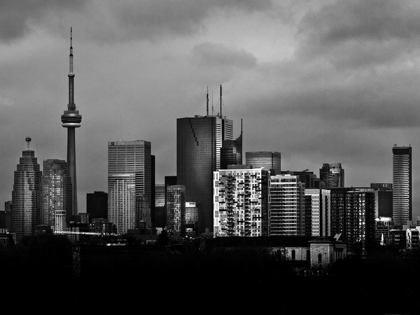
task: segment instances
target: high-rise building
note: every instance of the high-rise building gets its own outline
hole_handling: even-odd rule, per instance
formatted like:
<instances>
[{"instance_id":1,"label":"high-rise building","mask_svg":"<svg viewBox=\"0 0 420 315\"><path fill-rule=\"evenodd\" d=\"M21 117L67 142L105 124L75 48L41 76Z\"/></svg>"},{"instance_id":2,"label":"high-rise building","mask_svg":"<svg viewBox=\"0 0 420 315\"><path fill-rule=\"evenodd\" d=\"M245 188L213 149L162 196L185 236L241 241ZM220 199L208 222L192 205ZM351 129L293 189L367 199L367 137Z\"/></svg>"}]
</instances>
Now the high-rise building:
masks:
<instances>
[{"instance_id":1,"label":"high-rise building","mask_svg":"<svg viewBox=\"0 0 420 315\"><path fill-rule=\"evenodd\" d=\"M87 193L86 198L86 211L89 215L89 220L91 221L94 219L107 219L108 217L108 195L106 192L100 191L94 191L94 193Z\"/></svg>"},{"instance_id":2,"label":"high-rise building","mask_svg":"<svg viewBox=\"0 0 420 315\"><path fill-rule=\"evenodd\" d=\"M393 156L393 221L396 226L401 226L407 223L412 217L412 150L411 146L395 146L392 148Z\"/></svg>"},{"instance_id":3,"label":"high-rise building","mask_svg":"<svg viewBox=\"0 0 420 315\"><path fill-rule=\"evenodd\" d=\"M125 233L130 229L138 227L140 221L149 222L145 216L150 215L151 189L151 143L143 140L127 141L120 141L108 142L108 218L117 228L118 233Z\"/></svg>"},{"instance_id":4,"label":"high-rise building","mask_svg":"<svg viewBox=\"0 0 420 315\"><path fill-rule=\"evenodd\" d=\"M224 140L233 140L233 122L222 115L222 105L217 116L198 116L182 118L177 119L177 184L186 186L186 200L196 203L200 210L199 225L199 233L208 232L212 232L213 228L213 189L212 184L213 176L213 172L221 168L221 151Z\"/></svg>"},{"instance_id":5,"label":"high-rise building","mask_svg":"<svg viewBox=\"0 0 420 315\"><path fill-rule=\"evenodd\" d=\"M269 224L269 235L272 236L278 235L299 236L305 235L305 218L304 195L304 185L299 181L299 177L295 175L286 174L284 175L276 175L270 177L270 185Z\"/></svg>"},{"instance_id":6,"label":"high-rise building","mask_svg":"<svg viewBox=\"0 0 420 315\"><path fill-rule=\"evenodd\" d=\"M375 218L382 218L386 217L388 218L392 218L393 212L393 190L392 183L371 183L371 188L375 189L377 193L377 198L376 211Z\"/></svg>"},{"instance_id":7,"label":"high-rise building","mask_svg":"<svg viewBox=\"0 0 420 315\"><path fill-rule=\"evenodd\" d=\"M66 219L65 222L68 223L72 220L72 188L70 175L66 161L54 159L43 160L42 187L40 220L40 224L48 226L54 231L55 223L56 211L64 211Z\"/></svg>"},{"instance_id":8,"label":"high-rise building","mask_svg":"<svg viewBox=\"0 0 420 315\"><path fill-rule=\"evenodd\" d=\"M246 165L250 165L255 168L263 167L264 168L271 171L271 175L281 175L281 152L261 151L256 151L254 152L246 152Z\"/></svg>"},{"instance_id":9,"label":"high-rise building","mask_svg":"<svg viewBox=\"0 0 420 315\"><path fill-rule=\"evenodd\" d=\"M320 179L324 182L326 187L331 188L344 187L344 170L342 167L341 163L324 163L321 169L320 170Z\"/></svg>"},{"instance_id":10,"label":"high-rise building","mask_svg":"<svg viewBox=\"0 0 420 315\"><path fill-rule=\"evenodd\" d=\"M376 195L374 189L370 188L362 188L351 187L347 188L331 188L331 197L330 206L331 220L330 237L340 233L342 241L347 242L349 250L354 253L359 250L363 251L369 248L375 241L375 215Z\"/></svg>"},{"instance_id":11,"label":"high-rise building","mask_svg":"<svg viewBox=\"0 0 420 315\"><path fill-rule=\"evenodd\" d=\"M39 211L40 185L42 173L40 170L40 166L37 162L34 151L29 149L29 145L31 138L27 137L28 149L23 151L17 169L14 173L14 182L12 194L12 202L13 206L12 211L12 233L16 233L16 241L18 242L25 236L29 236L34 234L36 226L39 224Z\"/></svg>"},{"instance_id":12,"label":"high-rise building","mask_svg":"<svg viewBox=\"0 0 420 315\"><path fill-rule=\"evenodd\" d=\"M213 182L214 192L214 237L246 236L249 237L264 236L268 236L268 213L269 171L262 168L252 168L249 166L242 165L237 167L232 166L227 169L222 169L214 172L214 178Z\"/></svg>"},{"instance_id":13,"label":"high-rise building","mask_svg":"<svg viewBox=\"0 0 420 315\"><path fill-rule=\"evenodd\" d=\"M70 175L72 182L72 215L75 216L78 214L77 199L77 189L76 166L76 154L75 133L75 129L81 126L82 117L79 113L74 102L74 79L75 75L73 72L73 58L72 35L72 30L71 28L70 41L69 70L68 79L69 77L69 98L68 109L63 112L65 113L61 116L62 126L67 129L68 136L67 145L67 162Z\"/></svg>"},{"instance_id":14,"label":"high-rise building","mask_svg":"<svg viewBox=\"0 0 420 315\"><path fill-rule=\"evenodd\" d=\"M166 206L167 216L167 227L168 233L176 235L182 235L182 227L185 223L182 219L185 215L185 186L180 185L167 186L167 196L166 200L167 200Z\"/></svg>"}]
</instances>

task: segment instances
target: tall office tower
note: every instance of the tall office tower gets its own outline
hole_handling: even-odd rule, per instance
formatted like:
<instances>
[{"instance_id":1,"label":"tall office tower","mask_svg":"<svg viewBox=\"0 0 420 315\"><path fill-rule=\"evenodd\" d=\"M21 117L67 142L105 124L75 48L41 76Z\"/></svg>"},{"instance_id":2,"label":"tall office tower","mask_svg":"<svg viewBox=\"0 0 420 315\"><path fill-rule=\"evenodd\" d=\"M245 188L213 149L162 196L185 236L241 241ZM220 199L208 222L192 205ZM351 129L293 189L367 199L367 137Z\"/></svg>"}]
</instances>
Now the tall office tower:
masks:
<instances>
[{"instance_id":1,"label":"tall office tower","mask_svg":"<svg viewBox=\"0 0 420 315\"><path fill-rule=\"evenodd\" d=\"M412 150L411 146L403 146L399 147L395 145L392 149L393 155L393 221L396 226L401 226L407 223L407 221L412 219Z\"/></svg>"},{"instance_id":2,"label":"tall office tower","mask_svg":"<svg viewBox=\"0 0 420 315\"><path fill-rule=\"evenodd\" d=\"M243 236L249 237L264 236L268 236L268 215L269 171L262 168L252 168L249 166L241 165L239 166L231 166L227 169L222 169L214 172L214 178L213 182L214 192L214 237L220 237Z\"/></svg>"},{"instance_id":3,"label":"tall office tower","mask_svg":"<svg viewBox=\"0 0 420 315\"><path fill-rule=\"evenodd\" d=\"M167 218L167 227L168 233L176 235L183 235L182 229L185 224L182 219L185 215L185 186L180 185L167 186L167 199L166 197L167 202L166 206Z\"/></svg>"},{"instance_id":4,"label":"tall office tower","mask_svg":"<svg viewBox=\"0 0 420 315\"><path fill-rule=\"evenodd\" d=\"M69 223L72 219L72 188L70 175L66 161L54 159L43 160L43 172L41 182L42 188L41 201L40 224L49 226L53 231L55 226L55 221L56 211L64 211L66 218L66 223Z\"/></svg>"},{"instance_id":5,"label":"tall office tower","mask_svg":"<svg viewBox=\"0 0 420 315\"><path fill-rule=\"evenodd\" d=\"M128 229L132 229L136 227L141 219L138 215L141 215L140 210L147 214L147 207L150 214L151 188L151 143L143 140L127 141L121 141L108 142L108 218L117 228L117 233L126 233Z\"/></svg>"},{"instance_id":6,"label":"tall office tower","mask_svg":"<svg viewBox=\"0 0 420 315\"><path fill-rule=\"evenodd\" d=\"M87 193L86 198L86 211L89 215L89 220L91 221L95 219L107 219L108 217L108 195L106 192L100 191L94 191L94 193Z\"/></svg>"},{"instance_id":7,"label":"tall office tower","mask_svg":"<svg viewBox=\"0 0 420 315\"><path fill-rule=\"evenodd\" d=\"M290 235L292 236L305 235L305 219L304 196L304 186L299 180L298 176L286 174L284 175L276 175L270 177L270 202L269 207L270 211L269 218L269 236L280 235Z\"/></svg>"},{"instance_id":8,"label":"tall office tower","mask_svg":"<svg viewBox=\"0 0 420 315\"><path fill-rule=\"evenodd\" d=\"M331 188L344 187L344 170L341 165L341 163L324 163L321 169L320 170L320 179L325 183L326 187Z\"/></svg>"},{"instance_id":9,"label":"tall office tower","mask_svg":"<svg viewBox=\"0 0 420 315\"><path fill-rule=\"evenodd\" d=\"M33 235L36 227L39 223L39 209L40 185L42 173L40 170L40 166L37 162L34 151L29 149L31 138L27 137L28 149L23 151L17 169L14 173L14 182L12 196L12 203L13 207L12 212L12 233L16 233L16 241L19 242L23 236Z\"/></svg>"},{"instance_id":10,"label":"tall office tower","mask_svg":"<svg viewBox=\"0 0 420 315\"><path fill-rule=\"evenodd\" d=\"M266 169L271 171L271 175L281 175L281 152L259 151L254 152L246 152L246 165L250 165L255 168L262 167Z\"/></svg>"},{"instance_id":11,"label":"tall office tower","mask_svg":"<svg viewBox=\"0 0 420 315\"><path fill-rule=\"evenodd\" d=\"M358 246L362 246L358 250L364 250L369 249L369 246L374 243L375 237L375 213L376 195L374 189L370 188L358 188L352 187L350 188L331 188L331 199L330 204L331 222L330 237L340 233L343 241L347 242L349 251L353 253L357 251Z\"/></svg>"},{"instance_id":12,"label":"tall office tower","mask_svg":"<svg viewBox=\"0 0 420 315\"><path fill-rule=\"evenodd\" d=\"M393 212L393 192L392 183L371 183L371 187L375 190L377 194L377 198L376 211L375 218L382 218L386 217L388 218L392 218Z\"/></svg>"},{"instance_id":13,"label":"tall office tower","mask_svg":"<svg viewBox=\"0 0 420 315\"><path fill-rule=\"evenodd\" d=\"M186 200L196 203L200 210L199 227L199 233L208 232L212 232L213 228L213 189L212 184L213 176L213 172L221 168L221 149L224 140L233 140L233 122L222 115L222 105L218 116L209 116L207 110L207 116L198 116L182 118L177 119L177 184L186 186Z\"/></svg>"},{"instance_id":14,"label":"tall office tower","mask_svg":"<svg viewBox=\"0 0 420 315\"><path fill-rule=\"evenodd\" d=\"M75 216L78 214L77 201L77 189L76 166L76 154L75 133L75 129L81 126L82 117L79 113L74 102L74 78L75 76L73 72L73 58L72 35L72 30L71 28L70 39L69 71L68 77L69 79L69 98L68 109L63 112L65 113L61 116L62 126L67 129L68 136L67 145L67 162L72 183L72 215Z\"/></svg>"}]
</instances>

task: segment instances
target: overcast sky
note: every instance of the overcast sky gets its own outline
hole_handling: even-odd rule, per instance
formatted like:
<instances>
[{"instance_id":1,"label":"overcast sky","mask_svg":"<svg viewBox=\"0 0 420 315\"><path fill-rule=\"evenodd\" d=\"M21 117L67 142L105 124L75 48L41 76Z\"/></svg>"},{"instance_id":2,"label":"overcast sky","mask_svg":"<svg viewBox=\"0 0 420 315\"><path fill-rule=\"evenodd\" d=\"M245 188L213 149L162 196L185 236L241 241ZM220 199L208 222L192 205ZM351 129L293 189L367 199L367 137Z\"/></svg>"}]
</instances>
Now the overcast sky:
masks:
<instances>
[{"instance_id":1,"label":"overcast sky","mask_svg":"<svg viewBox=\"0 0 420 315\"><path fill-rule=\"evenodd\" d=\"M165 175L176 175L176 119L206 113L206 93L208 87L215 114L219 109L219 86L223 85L223 114L234 121L234 137L239 135L241 118L244 126L244 151L281 151L283 170L309 170L318 175L323 163L341 162L345 170L345 186L368 186L374 182L392 182L392 148L394 144L413 146L413 217L419 215L420 139L419 135L420 95L420 7L419 1L362 0L342 1L268 0L216 0L70 1L66 0L10 1L0 0L0 203L11 200L14 170L26 145L25 136L33 137L31 143L40 164L47 158L66 159L67 130L61 126L61 116L68 103L68 63L70 26L73 30L75 86L75 103L82 116L82 125L76 132L79 212L86 211L86 192L107 191L107 143L118 139L150 141L156 160L156 183L163 183Z\"/></svg>"}]
</instances>

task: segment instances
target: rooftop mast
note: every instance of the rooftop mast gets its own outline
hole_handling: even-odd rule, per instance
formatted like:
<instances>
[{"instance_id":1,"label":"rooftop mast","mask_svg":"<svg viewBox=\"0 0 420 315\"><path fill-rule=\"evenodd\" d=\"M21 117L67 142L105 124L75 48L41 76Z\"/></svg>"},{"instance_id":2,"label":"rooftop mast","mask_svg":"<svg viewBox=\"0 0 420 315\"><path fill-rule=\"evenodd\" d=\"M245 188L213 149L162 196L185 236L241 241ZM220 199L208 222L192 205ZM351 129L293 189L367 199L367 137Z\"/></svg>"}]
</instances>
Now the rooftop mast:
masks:
<instances>
[{"instance_id":1,"label":"rooftop mast","mask_svg":"<svg viewBox=\"0 0 420 315\"><path fill-rule=\"evenodd\" d=\"M220 116L222 119L222 85L220 85Z\"/></svg>"},{"instance_id":2,"label":"rooftop mast","mask_svg":"<svg viewBox=\"0 0 420 315\"><path fill-rule=\"evenodd\" d=\"M208 85L207 88L207 98L206 102L207 106L207 116L209 116L209 98L208 89Z\"/></svg>"}]
</instances>

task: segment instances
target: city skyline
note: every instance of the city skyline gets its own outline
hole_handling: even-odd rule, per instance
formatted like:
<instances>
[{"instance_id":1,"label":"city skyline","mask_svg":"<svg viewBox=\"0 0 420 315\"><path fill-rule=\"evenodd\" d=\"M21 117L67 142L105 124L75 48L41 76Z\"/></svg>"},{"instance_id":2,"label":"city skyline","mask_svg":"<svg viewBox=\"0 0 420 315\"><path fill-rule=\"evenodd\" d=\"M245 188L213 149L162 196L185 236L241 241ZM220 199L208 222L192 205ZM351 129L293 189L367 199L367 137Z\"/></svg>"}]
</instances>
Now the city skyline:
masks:
<instances>
[{"instance_id":1,"label":"city skyline","mask_svg":"<svg viewBox=\"0 0 420 315\"><path fill-rule=\"evenodd\" d=\"M165 176L176 175L176 119L206 114L206 90L209 86L211 108L218 112L218 86L223 85L223 113L235 123L233 135L239 135L239 120L243 119L244 142L242 151L279 151L282 156L282 169L299 171L308 169L316 174L323 163L341 163L346 173L346 186L367 187L376 182L392 183L392 146L413 146L413 219L419 214L420 140L417 139L420 95L417 82L420 72L416 55L420 49L417 15L420 11L419 5L413 1L406 5L392 1L370 2L356 1L339 5L329 1L310 4L304 1L233 1L228 4L179 1L153 8L147 0L141 3L123 2L119 5L87 1L67 3L36 2L21 9L17 3L3 3L1 16L15 16L13 24L8 18L0 19L0 62L1 158L2 162L0 196L3 203L12 199L13 170L25 144L22 140L29 135L32 139L31 146L39 162L49 159L66 159L66 134L59 121L68 93L68 30L73 26L73 43L77 50L74 69L78 78L75 82L77 104L83 112L84 126L77 131L77 167L79 211L86 212L86 192L107 191L107 143L115 139L134 140L146 139L152 143L152 153L156 158L156 183L163 183Z\"/></svg>"}]
</instances>

